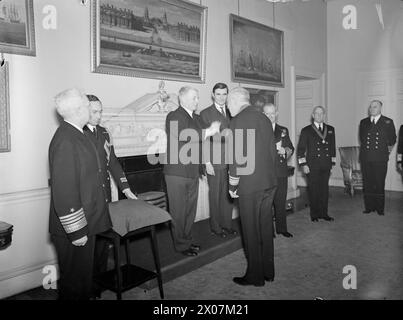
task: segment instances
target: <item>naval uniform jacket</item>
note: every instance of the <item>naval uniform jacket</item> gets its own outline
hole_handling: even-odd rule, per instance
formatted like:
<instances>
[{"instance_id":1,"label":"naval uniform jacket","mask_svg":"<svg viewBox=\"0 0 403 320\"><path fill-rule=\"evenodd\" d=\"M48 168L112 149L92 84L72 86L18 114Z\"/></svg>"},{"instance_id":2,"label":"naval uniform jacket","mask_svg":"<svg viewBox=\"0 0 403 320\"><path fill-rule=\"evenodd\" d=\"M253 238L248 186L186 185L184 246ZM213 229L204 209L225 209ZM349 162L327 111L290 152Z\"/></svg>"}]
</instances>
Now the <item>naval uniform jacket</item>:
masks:
<instances>
[{"instance_id":1,"label":"naval uniform jacket","mask_svg":"<svg viewBox=\"0 0 403 320\"><path fill-rule=\"evenodd\" d=\"M106 195L109 202L111 201L111 196L110 175L111 175L121 191L127 188L130 188L127 179L117 158L115 154L113 144L111 138L107 129L101 126L97 125L96 128L96 134L91 131L86 125L84 128L84 132L89 139L94 143L97 149L98 154L100 158L103 178L103 186L106 191Z\"/></svg>"},{"instance_id":2,"label":"naval uniform jacket","mask_svg":"<svg viewBox=\"0 0 403 320\"><path fill-rule=\"evenodd\" d=\"M87 137L75 127L63 121L53 136L49 149L49 157L51 188L51 196L49 226L49 232L54 235L66 237L71 241L79 239L86 235L91 236L107 230L112 227L108 209L108 202L103 185L103 177L99 158L95 148Z\"/></svg>"},{"instance_id":3,"label":"naval uniform jacket","mask_svg":"<svg viewBox=\"0 0 403 320\"><path fill-rule=\"evenodd\" d=\"M203 139L204 131L202 128L202 121L199 115L193 113L193 117L189 115L187 111L183 107L179 106L176 110L169 112L166 119L167 149L167 154L166 163L163 170L165 175L169 175L178 176L186 178L196 178L200 176L201 168L201 143ZM192 129L192 136L186 136L180 139L180 134L186 129ZM184 160L193 159L188 163L183 163L183 159L179 159L179 155L181 151L187 155L187 159ZM188 150L188 152L184 152L183 150Z\"/></svg>"},{"instance_id":4,"label":"naval uniform jacket","mask_svg":"<svg viewBox=\"0 0 403 320\"><path fill-rule=\"evenodd\" d=\"M396 142L396 136L395 127L392 119L381 115L375 125L372 124L370 116L361 120L359 128L359 136L361 145L360 150L360 160L364 162L387 162L389 159L389 152L388 147L393 146Z\"/></svg>"},{"instance_id":5,"label":"naval uniform jacket","mask_svg":"<svg viewBox=\"0 0 403 320\"><path fill-rule=\"evenodd\" d=\"M335 131L333 126L323 123L323 135L316 127L314 123L310 124L302 129L297 149L297 158L300 166L308 165L309 169L331 169L332 165L334 165L336 160Z\"/></svg>"},{"instance_id":6,"label":"naval uniform jacket","mask_svg":"<svg viewBox=\"0 0 403 320\"><path fill-rule=\"evenodd\" d=\"M403 163L403 126L402 124L399 130L399 140L397 150L397 163Z\"/></svg>"},{"instance_id":7,"label":"naval uniform jacket","mask_svg":"<svg viewBox=\"0 0 403 320\"><path fill-rule=\"evenodd\" d=\"M237 195L246 195L272 188L277 186L277 178L275 170L276 156L277 152L276 150L273 130L271 121L261 112L250 105L244 109L231 120L230 127L234 138L233 149L234 154L232 163L229 164L229 186L232 191L237 190ZM247 137L247 129L254 131L254 141L249 141ZM242 129L241 141L240 136L236 134L236 129ZM239 159L239 155L246 155L246 162ZM248 143L253 145L248 147ZM251 172L250 168L254 169Z\"/></svg>"},{"instance_id":8,"label":"naval uniform jacket","mask_svg":"<svg viewBox=\"0 0 403 320\"><path fill-rule=\"evenodd\" d=\"M292 151L289 157L293 154L294 150L294 147L290 139L288 130L287 128L277 124L275 124L274 136L275 142L276 144L281 141L281 146L284 148L288 148ZM287 154L283 155L281 155L277 153L276 165L276 169L277 177L287 177L288 175L287 159Z\"/></svg>"},{"instance_id":9,"label":"naval uniform jacket","mask_svg":"<svg viewBox=\"0 0 403 320\"><path fill-rule=\"evenodd\" d=\"M209 159L205 158L204 161L209 162L215 167L220 168L225 168L228 166L225 162L226 147L225 144L226 140L225 137L220 135L219 133L208 139L210 143L210 155ZM215 104L212 104L211 106L201 111L200 116L203 121L205 127L209 127L214 121L221 121L220 132L224 130L229 128L230 120L230 115L226 107L225 110L225 116L220 112L216 108ZM217 150L220 150L220 154L218 154ZM217 157L220 156L220 159Z\"/></svg>"}]
</instances>

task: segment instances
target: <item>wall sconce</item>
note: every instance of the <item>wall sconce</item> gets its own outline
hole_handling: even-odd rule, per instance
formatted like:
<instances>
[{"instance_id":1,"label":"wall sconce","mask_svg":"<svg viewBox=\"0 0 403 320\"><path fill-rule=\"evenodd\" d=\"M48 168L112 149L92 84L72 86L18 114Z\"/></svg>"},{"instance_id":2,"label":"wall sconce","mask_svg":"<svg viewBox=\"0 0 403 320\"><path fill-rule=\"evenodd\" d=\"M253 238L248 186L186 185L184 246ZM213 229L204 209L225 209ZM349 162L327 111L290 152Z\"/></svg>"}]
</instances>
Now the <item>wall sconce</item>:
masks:
<instances>
[{"instance_id":1,"label":"wall sconce","mask_svg":"<svg viewBox=\"0 0 403 320\"><path fill-rule=\"evenodd\" d=\"M81 5L86 6L88 2L88 0L80 0Z\"/></svg>"},{"instance_id":2,"label":"wall sconce","mask_svg":"<svg viewBox=\"0 0 403 320\"><path fill-rule=\"evenodd\" d=\"M5 65L5 60L4 55L2 52L0 55L0 67L3 67L4 63Z\"/></svg>"}]
</instances>

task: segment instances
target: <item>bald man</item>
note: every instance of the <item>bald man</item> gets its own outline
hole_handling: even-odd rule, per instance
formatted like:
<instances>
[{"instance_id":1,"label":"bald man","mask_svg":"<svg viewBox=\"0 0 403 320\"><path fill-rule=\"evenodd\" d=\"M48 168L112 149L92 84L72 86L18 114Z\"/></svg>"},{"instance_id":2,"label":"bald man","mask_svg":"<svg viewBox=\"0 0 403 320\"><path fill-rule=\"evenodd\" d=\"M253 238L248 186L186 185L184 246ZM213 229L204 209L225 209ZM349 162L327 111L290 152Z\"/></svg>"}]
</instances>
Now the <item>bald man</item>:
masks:
<instances>
[{"instance_id":1,"label":"bald man","mask_svg":"<svg viewBox=\"0 0 403 320\"><path fill-rule=\"evenodd\" d=\"M86 96L77 89L69 89L55 96L56 110L63 120L53 137L49 149L49 158L51 189L51 201L50 206L49 229L51 240L55 247L57 256L60 276L58 283L59 300L85 300L90 298L92 289L95 235L112 227L107 204L107 200L103 187L103 178L101 174L100 162L95 148L84 134L83 129L89 119L89 102Z\"/></svg>"}]
</instances>

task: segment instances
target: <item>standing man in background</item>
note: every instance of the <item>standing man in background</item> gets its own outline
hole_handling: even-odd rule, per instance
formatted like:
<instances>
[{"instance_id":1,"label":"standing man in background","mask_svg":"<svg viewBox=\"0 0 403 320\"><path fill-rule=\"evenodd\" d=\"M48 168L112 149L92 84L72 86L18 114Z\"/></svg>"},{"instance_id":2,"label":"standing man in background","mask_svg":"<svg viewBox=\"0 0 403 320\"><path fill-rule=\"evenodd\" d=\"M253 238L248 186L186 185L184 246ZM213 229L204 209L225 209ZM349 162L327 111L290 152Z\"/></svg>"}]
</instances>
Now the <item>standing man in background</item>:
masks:
<instances>
[{"instance_id":1,"label":"standing man in background","mask_svg":"<svg viewBox=\"0 0 403 320\"><path fill-rule=\"evenodd\" d=\"M229 166L229 192L232 198L239 198L239 209L245 253L247 261L247 268L243 277L234 277L233 280L236 284L244 286L249 285L264 286L265 281L274 281L273 219L271 210L276 189L277 179L275 172L276 150L271 122L262 112L251 106L249 92L240 86L228 92L228 107L233 117L230 126L234 139L233 144L234 157ZM246 162L244 158L246 154Z\"/></svg>"},{"instance_id":2,"label":"standing man in background","mask_svg":"<svg viewBox=\"0 0 403 320\"><path fill-rule=\"evenodd\" d=\"M403 172L403 126L402 124L399 130L399 136L397 152L397 165L398 169L402 174Z\"/></svg>"},{"instance_id":3,"label":"standing man in background","mask_svg":"<svg viewBox=\"0 0 403 320\"><path fill-rule=\"evenodd\" d=\"M206 130L202 129L202 121L198 115L193 112L198 108L199 95L197 90L191 87L182 87L179 91L179 107L175 110L168 113L166 120L167 148L167 162L164 166L164 172L167 189L169 204L169 212L172 218L171 227L175 250L187 256L196 256L201 249L199 245L192 243L192 238L191 229L196 216L201 160L201 142L219 132L220 122L216 121L211 124ZM187 148L188 152L184 152Z\"/></svg>"},{"instance_id":4,"label":"standing man in background","mask_svg":"<svg viewBox=\"0 0 403 320\"><path fill-rule=\"evenodd\" d=\"M129 199L137 199L136 195L131 192L127 179L115 154L111 137L106 128L100 126L102 115L102 102L94 95L86 95L89 101L89 112L90 110L89 120L86 126L84 126L84 133L96 148L100 162L101 172L103 180L102 187L104 188L106 200L109 202L111 201L111 192L110 177L112 177L118 187L125 195ZM101 273L107 271L107 263L109 251L108 247L109 243L102 238L97 238L95 249L94 274L96 275ZM100 297L102 289L94 284L93 295L96 297Z\"/></svg>"},{"instance_id":5,"label":"standing man in background","mask_svg":"<svg viewBox=\"0 0 403 320\"><path fill-rule=\"evenodd\" d=\"M224 238L228 235L236 235L237 233L232 227L232 213L233 205L230 197L228 193L228 165L226 162L226 140L224 136L219 134L210 137L209 145L209 158L205 163L209 189L209 199L210 227L212 234ZM228 91L227 85L223 83L218 83L213 87L212 94L213 104L202 111L200 115L205 125L209 126L215 121L221 121L220 132L229 128L230 120L230 116L226 106Z\"/></svg>"},{"instance_id":6,"label":"standing man in background","mask_svg":"<svg viewBox=\"0 0 403 320\"><path fill-rule=\"evenodd\" d=\"M49 229L51 240L55 247L57 256L60 276L58 282L59 299L66 300L81 300L90 299L92 292L95 240L96 234L108 230L112 226L103 184L103 177L100 173L101 169L99 165L100 161L95 148L84 134L83 129L89 119L89 102L86 96L76 89L70 89L60 93L55 97L56 109L58 113L64 120L54 134L49 149L49 158L51 189L51 201L50 206Z\"/></svg>"},{"instance_id":7,"label":"standing man in background","mask_svg":"<svg viewBox=\"0 0 403 320\"><path fill-rule=\"evenodd\" d=\"M369 116L361 120L359 127L360 149L360 157L363 180L365 209L362 213L367 214L375 210L379 215L384 215L385 195L385 182L387 171L387 166L390 153L396 141L396 132L393 120L382 115L382 102L378 100L371 101L368 111Z\"/></svg>"},{"instance_id":8,"label":"standing man in background","mask_svg":"<svg viewBox=\"0 0 403 320\"><path fill-rule=\"evenodd\" d=\"M263 106L263 112L270 120L272 124L277 151L276 164L277 188L274 199L276 233L281 234L286 237L292 237L292 234L288 232L287 228L286 202L288 186L288 171L287 162L294 152L294 148L289 136L289 133L287 128L277 124L278 118L278 109L274 104L268 103Z\"/></svg>"},{"instance_id":9,"label":"standing man in background","mask_svg":"<svg viewBox=\"0 0 403 320\"><path fill-rule=\"evenodd\" d=\"M312 115L313 123L303 128L301 132L297 150L297 154L298 162L307 178L308 186L308 191L310 206L310 214L312 222L317 222L321 219L332 222L334 218L328 215L329 181L331 169L335 165L336 157L335 130L333 126L324 123L325 117L325 110L322 106L318 106L313 109Z\"/></svg>"}]
</instances>

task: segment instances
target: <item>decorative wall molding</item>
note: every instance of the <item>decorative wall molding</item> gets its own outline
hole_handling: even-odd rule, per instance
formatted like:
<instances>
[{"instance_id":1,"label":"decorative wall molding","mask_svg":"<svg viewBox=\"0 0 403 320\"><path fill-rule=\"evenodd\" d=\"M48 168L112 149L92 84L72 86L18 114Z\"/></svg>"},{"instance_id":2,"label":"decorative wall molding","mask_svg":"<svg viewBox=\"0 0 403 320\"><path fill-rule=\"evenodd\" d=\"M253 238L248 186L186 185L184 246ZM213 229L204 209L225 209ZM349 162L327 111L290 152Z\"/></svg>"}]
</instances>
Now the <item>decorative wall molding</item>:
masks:
<instances>
[{"instance_id":1,"label":"decorative wall molding","mask_svg":"<svg viewBox=\"0 0 403 320\"><path fill-rule=\"evenodd\" d=\"M22 191L16 191L16 192L0 194L0 206L2 205L6 205L19 203L23 203L42 200L49 199L50 199L50 188L48 187L44 187L46 188L41 188L37 189Z\"/></svg>"},{"instance_id":2,"label":"decorative wall molding","mask_svg":"<svg viewBox=\"0 0 403 320\"><path fill-rule=\"evenodd\" d=\"M16 268L0 272L0 282L3 281L23 275L39 270L41 270L42 272L43 267L47 266L48 265L53 265L57 266L57 262L56 258L51 260L45 261L31 265L26 265L20 266Z\"/></svg>"}]
</instances>

